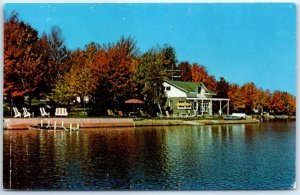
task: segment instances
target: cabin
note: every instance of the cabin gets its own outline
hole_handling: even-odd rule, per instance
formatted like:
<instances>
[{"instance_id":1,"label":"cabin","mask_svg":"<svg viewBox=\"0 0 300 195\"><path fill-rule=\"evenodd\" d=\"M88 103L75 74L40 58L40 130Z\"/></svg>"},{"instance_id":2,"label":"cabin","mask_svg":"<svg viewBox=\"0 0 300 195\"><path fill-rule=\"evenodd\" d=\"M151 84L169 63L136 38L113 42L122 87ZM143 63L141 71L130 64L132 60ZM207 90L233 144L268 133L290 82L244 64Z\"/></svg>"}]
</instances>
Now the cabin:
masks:
<instances>
[{"instance_id":1,"label":"cabin","mask_svg":"<svg viewBox=\"0 0 300 195\"><path fill-rule=\"evenodd\" d=\"M213 115L213 104L217 104L219 108L217 114L221 115L225 113L229 115L229 99L223 98L215 98L216 94L215 92L209 90L203 83L185 82L181 81L165 80L163 83L165 95L166 95L167 99L165 107L169 107L173 112L173 114L178 115L190 115L194 116L205 115Z\"/></svg>"}]
</instances>

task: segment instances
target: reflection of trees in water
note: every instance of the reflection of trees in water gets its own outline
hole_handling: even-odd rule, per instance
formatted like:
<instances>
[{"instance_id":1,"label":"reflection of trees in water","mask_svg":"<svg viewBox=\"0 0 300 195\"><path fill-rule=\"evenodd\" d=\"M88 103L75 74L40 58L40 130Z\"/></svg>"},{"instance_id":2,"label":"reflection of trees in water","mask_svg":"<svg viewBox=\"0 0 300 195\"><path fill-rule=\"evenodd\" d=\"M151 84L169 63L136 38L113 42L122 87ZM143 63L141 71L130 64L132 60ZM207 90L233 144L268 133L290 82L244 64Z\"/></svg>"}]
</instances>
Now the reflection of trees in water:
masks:
<instances>
[{"instance_id":1,"label":"reflection of trees in water","mask_svg":"<svg viewBox=\"0 0 300 195\"><path fill-rule=\"evenodd\" d=\"M41 188L47 189L47 182L51 183L51 177L49 180L49 175L52 175L54 170L54 162L52 157L53 151L51 145L46 142L39 136L39 132L35 131L7 131L4 135L4 147L3 154L4 158L3 165L4 170L3 179L4 188L9 188L9 180L11 179L11 189L31 189L39 187L36 183L37 180L43 181L46 177L47 180ZM11 157L11 168L11 178L9 173L10 169L9 164ZM9 150L10 144L12 148L11 155ZM43 158L46 153L49 158ZM12 136L11 143L9 138L10 134ZM41 184L43 182L37 182Z\"/></svg>"},{"instance_id":2,"label":"reflection of trees in water","mask_svg":"<svg viewBox=\"0 0 300 195\"><path fill-rule=\"evenodd\" d=\"M247 145L252 144L254 136L255 136L255 132L258 128L258 126L256 125L249 124L251 125L247 125L247 128L244 135L245 137L245 144Z\"/></svg>"},{"instance_id":3,"label":"reflection of trees in water","mask_svg":"<svg viewBox=\"0 0 300 195\"><path fill-rule=\"evenodd\" d=\"M131 128L109 128L103 129L92 130L85 132L85 136L87 140L88 146L88 155L85 161L84 172L85 181L87 177L90 183L85 185L91 185L90 188L94 189L113 189L117 188L120 189L124 189L129 188L130 176L130 172L135 154L135 150L136 146L133 129Z\"/></svg>"},{"instance_id":4,"label":"reflection of trees in water","mask_svg":"<svg viewBox=\"0 0 300 195\"><path fill-rule=\"evenodd\" d=\"M138 143L137 147L138 153L137 151L138 156L135 160L135 164L139 166L134 168L134 172L135 178L133 178L133 182L141 185L134 187L142 189L143 183L147 183L150 186L157 189L163 189L165 184L169 183L165 180L168 178L170 168L168 162L168 153L166 143L166 135L169 131L167 127L161 126L163 127L150 127L136 128L135 133L136 139Z\"/></svg>"}]
</instances>

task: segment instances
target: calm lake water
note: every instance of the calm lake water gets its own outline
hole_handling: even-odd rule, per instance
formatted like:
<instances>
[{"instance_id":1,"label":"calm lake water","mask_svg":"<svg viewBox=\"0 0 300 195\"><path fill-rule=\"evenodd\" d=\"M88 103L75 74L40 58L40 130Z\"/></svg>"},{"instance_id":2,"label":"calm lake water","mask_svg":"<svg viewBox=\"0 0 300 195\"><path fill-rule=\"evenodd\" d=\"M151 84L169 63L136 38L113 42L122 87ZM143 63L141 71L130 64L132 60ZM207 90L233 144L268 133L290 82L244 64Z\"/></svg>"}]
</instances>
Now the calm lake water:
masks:
<instances>
[{"instance_id":1,"label":"calm lake water","mask_svg":"<svg viewBox=\"0 0 300 195\"><path fill-rule=\"evenodd\" d=\"M295 180L296 122L273 122L272 123L204 126L187 126L132 128L85 129L79 132L53 131L4 131L3 161L3 181L5 189L26 190L121 190L125 189L138 190L177 190L189 190L248 189L289 189L293 187Z\"/></svg>"}]
</instances>

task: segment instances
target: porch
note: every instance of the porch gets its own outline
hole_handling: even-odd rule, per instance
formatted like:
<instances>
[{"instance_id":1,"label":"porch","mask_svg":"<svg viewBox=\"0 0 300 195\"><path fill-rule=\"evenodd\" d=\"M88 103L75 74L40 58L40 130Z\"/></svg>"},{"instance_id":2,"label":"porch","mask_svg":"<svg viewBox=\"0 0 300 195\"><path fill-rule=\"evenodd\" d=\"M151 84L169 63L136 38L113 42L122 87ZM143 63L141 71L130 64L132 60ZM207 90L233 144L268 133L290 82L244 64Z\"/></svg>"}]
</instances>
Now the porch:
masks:
<instances>
[{"instance_id":1,"label":"porch","mask_svg":"<svg viewBox=\"0 0 300 195\"><path fill-rule=\"evenodd\" d=\"M191 110L197 115L213 115L213 102L218 102L219 109L218 110L218 114L221 115L225 112L228 116L229 114L229 103L230 99L224 98L208 98L198 97L196 98L186 98L187 102L191 102ZM225 102L225 104L223 103L221 102Z\"/></svg>"}]
</instances>

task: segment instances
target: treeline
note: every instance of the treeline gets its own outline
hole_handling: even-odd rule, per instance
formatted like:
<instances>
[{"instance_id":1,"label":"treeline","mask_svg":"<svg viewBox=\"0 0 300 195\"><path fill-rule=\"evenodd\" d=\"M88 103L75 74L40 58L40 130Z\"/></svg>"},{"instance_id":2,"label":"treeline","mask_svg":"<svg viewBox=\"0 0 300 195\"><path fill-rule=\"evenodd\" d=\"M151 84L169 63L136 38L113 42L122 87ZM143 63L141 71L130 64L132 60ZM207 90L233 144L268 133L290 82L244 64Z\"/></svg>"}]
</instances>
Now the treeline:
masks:
<instances>
[{"instance_id":1,"label":"treeline","mask_svg":"<svg viewBox=\"0 0 300 195\"><path fill-rule=\"evenodd\" d=\"M144 110L150 114L155 115L159 105L163 106L166 100L162 83L166 79L175 79L185 81L202 82L211 90L216 92L218 97L226 97L230 98L231 111L240 111L249 113L267 111L271 111L277 114L295 114L296 106L295 97L285 92L275 91L272 95L269 91L257 88L254 83L247 83L242 86L228 83L223 77L216 81L214 76L210 75L204 66L187 62L177 62L174 48L168 45L161 47L157 46L144 53L140 52L134 39L121 37L116 43L100 44L94 42L87 44L84 48L73 51L69 50L65 44L61 30L56 26L52 28L49 34L44 33L39 37L38 32L29 25L19 20L17 13L13 13L5 20L4 27L4 91L5 101L14 104L24 104L24 98L28 99L30 105L32 99L48 99L57 106L68 105L80 96L82 105L89 108L89 114L105 114L107 108L123 108L125 99L136 98L145 100ZM89 101L84 101L87 97Z\"/></svg>"}]
</instances>

